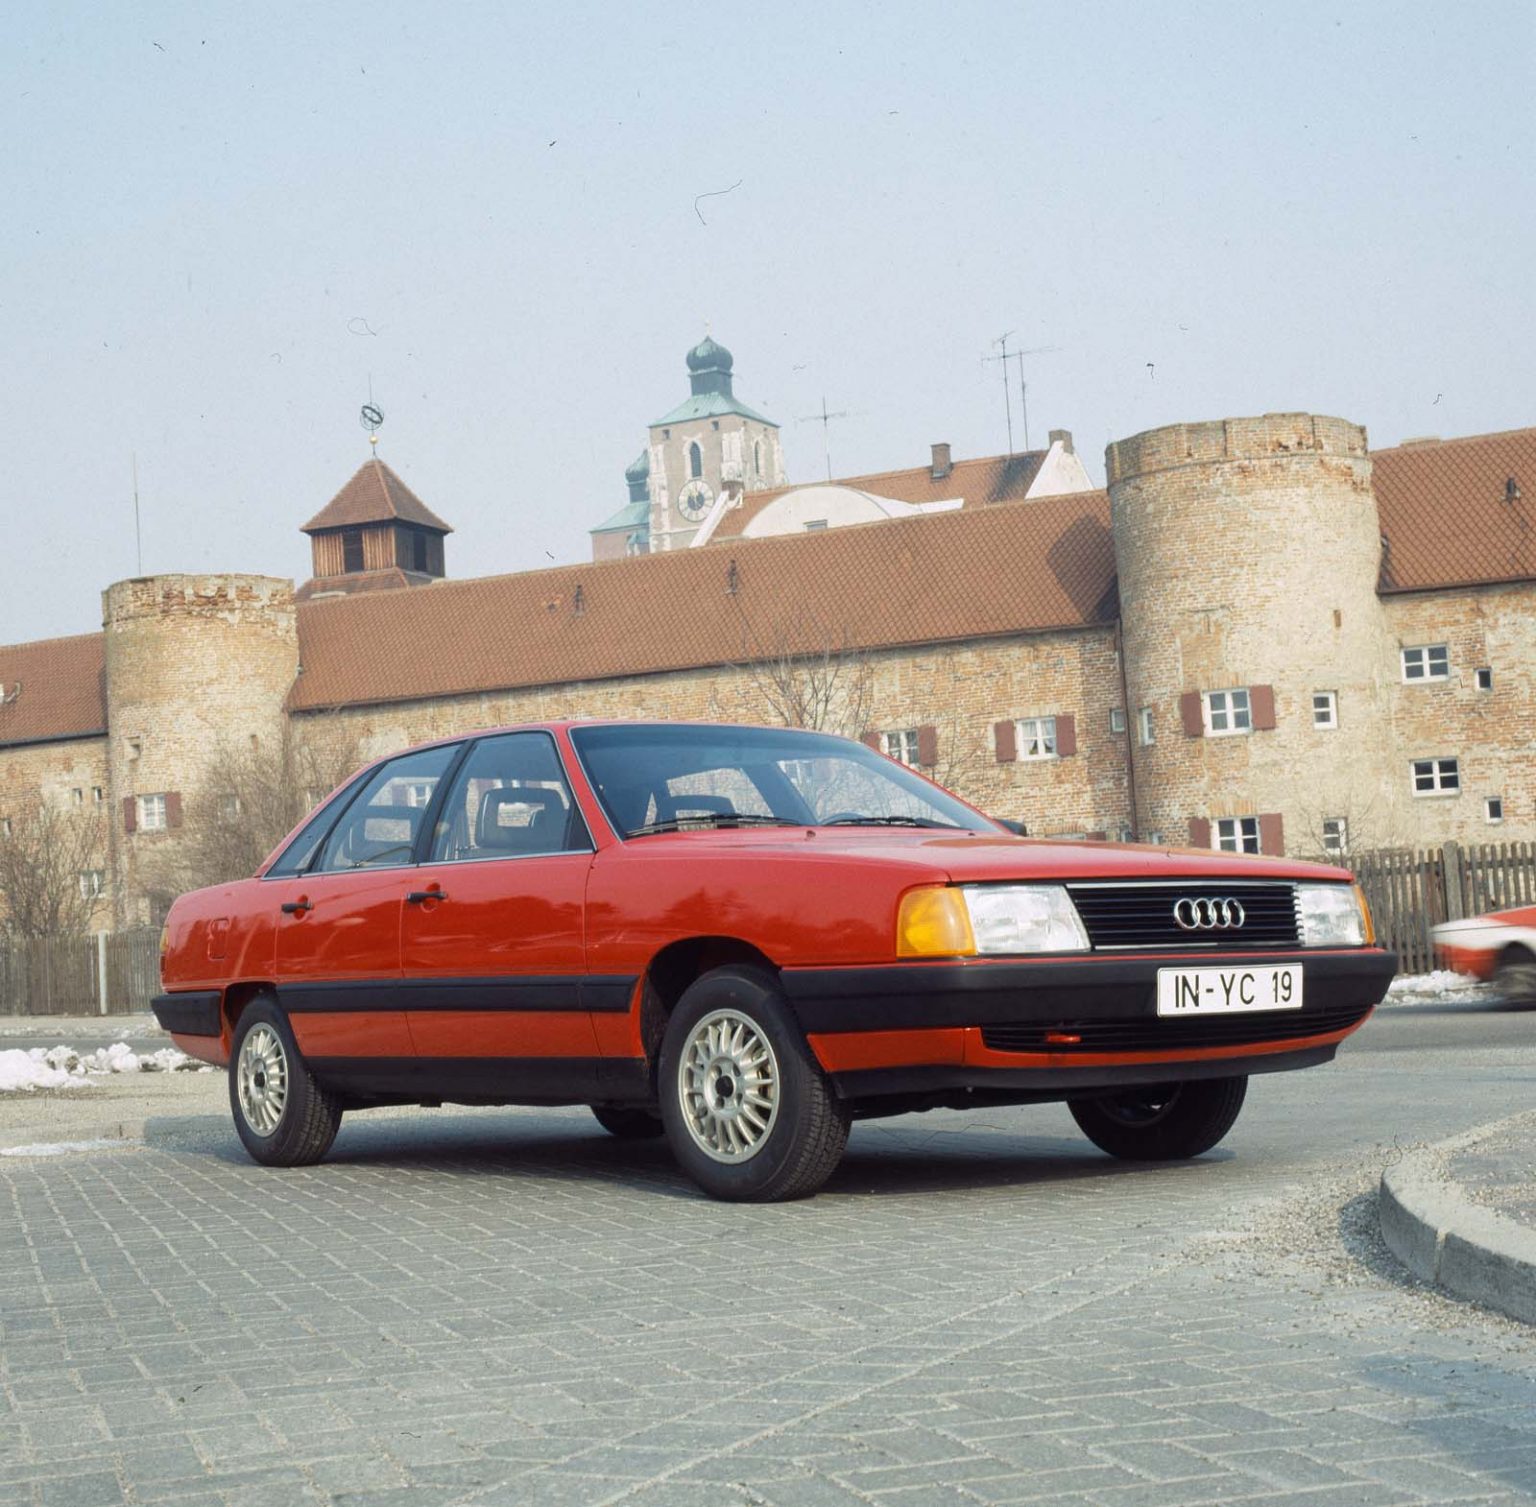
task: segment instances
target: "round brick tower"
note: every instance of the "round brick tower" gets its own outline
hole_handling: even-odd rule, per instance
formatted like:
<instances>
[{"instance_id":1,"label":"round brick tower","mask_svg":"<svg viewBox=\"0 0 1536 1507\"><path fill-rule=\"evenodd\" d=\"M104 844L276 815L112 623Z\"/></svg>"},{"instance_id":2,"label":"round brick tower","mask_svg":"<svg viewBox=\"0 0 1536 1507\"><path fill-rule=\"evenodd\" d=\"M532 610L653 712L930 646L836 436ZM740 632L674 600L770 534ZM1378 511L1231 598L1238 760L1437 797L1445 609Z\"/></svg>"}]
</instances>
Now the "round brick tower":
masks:
<instances>
[{"instance_id":1,"label":"round brick tower","mask_svg":"<svg viewBox=\"0 0 1536 1507\"><path fill-rule=\"evenodd\" d=\"M220 793L205 789L208 765L221 746L240 751L271 746L283 734L285 698L298 670L295 594L291 580L244 574L170 574L119 581L103 593L109 735L110 812L119 926L155 920L154 911L183 886L176 862L190 825L223 816L215 807Z\"/></svg>"},{"instance_id":2,"label":"round brick tower","mask_svg":"<svg viewBox=\"0 0 1536 1507\"><path fill-rule=\"evenodd\" d=\"M1134 747L1138 836L1160 833L1168 842L1214 845L1220 819L1248 819L1247 835L1261 828L1263 851L1312 856L1322 851L1324 820L1345 819L1350 841L1376 841L1391 824L1392 789L1381 733L1387 714L1384 679L1390 659L1377 590L1381 544L1365 431L1341 419L1303 414L1276 414L1154 429L1107 447L1106 464L1119 581L1129 728ZM1313 696L1333 693L1333 726ZM1153 742L1144 742L1141 709L1150 707Z\"/></svg>"}]
</instances>

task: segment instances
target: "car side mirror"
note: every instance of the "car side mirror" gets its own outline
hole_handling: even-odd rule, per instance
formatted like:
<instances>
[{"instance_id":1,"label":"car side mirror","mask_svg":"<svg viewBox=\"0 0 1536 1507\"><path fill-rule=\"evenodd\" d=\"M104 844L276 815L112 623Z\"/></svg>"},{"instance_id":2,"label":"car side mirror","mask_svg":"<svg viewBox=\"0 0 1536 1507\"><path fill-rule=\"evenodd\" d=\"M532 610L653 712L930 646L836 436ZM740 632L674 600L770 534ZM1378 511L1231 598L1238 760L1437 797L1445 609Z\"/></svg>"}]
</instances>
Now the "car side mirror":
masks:
<instances>
[{"instance_id":1,"label":"car side mirror","mask_svg":"<svg viewBox=\"0 0 1536 1507\"><path fill-rule=\"evenodd\" d=\"M1023 837L1028 835L1025 823L1016 819L993 817L992 820L998 825L1016 835Z\"/></svg>"}]
</instances>

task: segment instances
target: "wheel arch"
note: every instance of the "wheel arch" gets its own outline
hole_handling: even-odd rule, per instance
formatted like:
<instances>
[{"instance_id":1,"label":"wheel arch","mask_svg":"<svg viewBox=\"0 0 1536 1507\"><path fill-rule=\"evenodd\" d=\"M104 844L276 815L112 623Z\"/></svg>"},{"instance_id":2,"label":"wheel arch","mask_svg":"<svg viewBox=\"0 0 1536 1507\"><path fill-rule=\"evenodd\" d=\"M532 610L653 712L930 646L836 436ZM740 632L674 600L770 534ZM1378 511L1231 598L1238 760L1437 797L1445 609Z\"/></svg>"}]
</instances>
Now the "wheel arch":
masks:
<instances>
[{"instance_id":1,"label":"wheel arch","mask_svg":"<svg viewBox=\"0 0 1536 1507\"><path fill-rule=\"evenodd\" d=\"M241 1015L254 1000L264 995L269 995L276 999L276 987L274 982L269 980L249 980L230 985L225 989L221 1005L224 1044L227 1049L231 1048Z\"/></svg>"},{"instance_id":2,"label":"wheel arch","mask_svg":"<svg viewBox=\"0 0 1536 1507\"><path fill-rule=\"evenodd\" d=\"M734 964L759 967L777 976L780 966L752 942L725 935L703 935L672 941L653 955L643 975L639 1002L641 1044L653 1083L668 1017L685 991L695 980L714 969Z\"/></svg>"}]
</instances>

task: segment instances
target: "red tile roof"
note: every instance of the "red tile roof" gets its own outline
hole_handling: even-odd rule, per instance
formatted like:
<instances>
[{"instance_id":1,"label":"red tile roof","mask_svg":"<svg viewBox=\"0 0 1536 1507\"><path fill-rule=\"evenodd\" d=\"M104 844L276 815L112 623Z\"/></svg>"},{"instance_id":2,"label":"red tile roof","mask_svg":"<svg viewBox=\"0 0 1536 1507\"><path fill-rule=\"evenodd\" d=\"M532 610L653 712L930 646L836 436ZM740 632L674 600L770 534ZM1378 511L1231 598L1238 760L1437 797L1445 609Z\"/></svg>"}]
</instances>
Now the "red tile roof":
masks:
<instances>
[{"instance_id":1,"label":"red tile roof","mask_svg":"<svg viewBox=\"0 0 1536 1507\"><path fill-rule=\"evenodd\" d=\"M107 728L104 633L98 633L0 647L0 747L44 741L104 735Z\"/></svg>"},{"instance_id":2,"label":"red tile roof","mask_svg":"<svg viewBox=\"0 0 1536 1507\"><path fill-rule=\"evenodd\" d=\"M724 514L711 543L741 536L742 531L768 504L802 487L820 485L846 486L889 499L915 504L951 500L962 496L966 508L1024 499L1048 452L1034 451L1010 455L955 461L944 478L934 479L930 465L853 477L838 477L829 483L813 480L746 495L741 506Z\"/></svg>"},{"instance_id":3,"label":"red tile roof","mask_svg":"<svg viewBox=\"0 0 1536 1507\"><path fill-rule=\"evenodd\" d=\"M1536 427L1443 441L1414 443L1372 452L1374 486L1384 541L1381 588L1385 592L1413 591L1536 578L1536 431ZM1508 481L1513 477L1519 495L1507 500Z\"/></svg>"},{"instance_id":4,"label":"red tile roof","mask_svg":"<svg viewBox=\"0 0 1536 1507\"><path fill-rule=\"evenodd\" d=\"M420 525L447 534L452 529L425 505L384 462L372 456L354 475L327 505L301 528L306 533L369 523L399 521Z\"/></svg>"},{"instance_id":5,"label":"red tile roof","mask_svg":"<svg viewBox=\"0 0 1536 1507\"><path fill-rule=\"evenodd\" d=\"M313 578L297 588L295 595L297 601L306 601L318 595L359 593L398 589L429 584L436 578L421 572L408 571L400 567L389 567L376 570Z\"/></svg>"},{"instance_id":6,"label":"red tile roof","mask_svg":"<svg viewBox=\"0 0 1536 1507\"><path fill-rule=\"evenodd\" d=\"M950 641L1109 623L1117 610L1107 497L1096 491L1010 508L951 513L573 566L307 603L298 608L301 671L289 702L296 709L406 700L672 671L792 653Z\"/></svg>"}]
</instances>

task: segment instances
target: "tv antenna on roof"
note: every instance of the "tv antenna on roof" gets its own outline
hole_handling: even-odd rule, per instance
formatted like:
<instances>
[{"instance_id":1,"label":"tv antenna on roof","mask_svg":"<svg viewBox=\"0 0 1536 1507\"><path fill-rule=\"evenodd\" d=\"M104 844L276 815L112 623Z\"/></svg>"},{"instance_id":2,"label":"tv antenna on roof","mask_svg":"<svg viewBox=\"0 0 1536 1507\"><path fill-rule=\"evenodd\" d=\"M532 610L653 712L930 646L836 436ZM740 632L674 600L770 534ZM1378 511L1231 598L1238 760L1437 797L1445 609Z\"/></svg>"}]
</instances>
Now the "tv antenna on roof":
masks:
<instances>
[{"instance_id":1,"label":"tv antenna on roof","mask_svg":"<svg viewBox=\"0 0 1536 1507\"><path fill-rule=\"evenodd\" d=\"M800 417L796 422L820 422L823 427L824 458L828 482L832 481L829 447L829 426L832 421L850 416L849 411L828 412L824 394L820 413Z\"/></svg>"},{"instance_id":2,"label":"tv antenna on roof","mask_svg":"<svg viewBox=\"0 0 1536 1507\"><path fill-rule=\"evenodd\" d=\"M982 357L984 363L997 362L1001 365L1005 398L1009 455L1014 454L1011 412L1011 395L1008 372L1010 360L1017 360L1020 374L1021 402L1025 450L1029 450L1029 439L1027 413L1027 390L1024 376L1023 357L1058 352L1060 347L1050 346L1010 352L1007 343L1015 332L1011 330L993 340L993 345L1000 348L1000 355Z\"/></svg>"}]
</instances>

